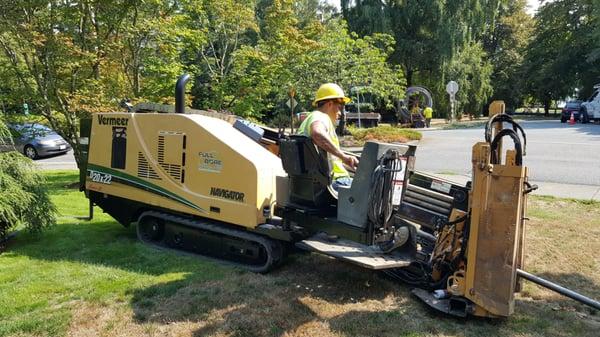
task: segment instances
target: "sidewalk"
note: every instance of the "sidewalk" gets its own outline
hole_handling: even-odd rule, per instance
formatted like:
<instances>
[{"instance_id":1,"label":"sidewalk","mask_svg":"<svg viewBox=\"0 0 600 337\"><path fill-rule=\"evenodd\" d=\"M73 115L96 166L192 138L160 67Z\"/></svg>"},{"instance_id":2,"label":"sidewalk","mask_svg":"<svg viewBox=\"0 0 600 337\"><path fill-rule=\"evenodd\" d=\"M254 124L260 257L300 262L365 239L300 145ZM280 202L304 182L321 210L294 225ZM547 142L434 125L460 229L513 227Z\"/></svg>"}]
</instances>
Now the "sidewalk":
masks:
<instances>
[{"instance_id":1,"label":"sidewalk","mask_svg":"<svg viewBox=\"0 0 600 337\"><path fill-rule=\"evenodd\" d=\"M538 189L531 194L551 196L562 198L570 198L584 200L600 201L600 186L568 184L549 182L543 182L529 181L533 185L537 185ZM444 179L463 184L472 179L468 176L458 175L438 174L430 173Z\"/></svg>"}]
</instances>

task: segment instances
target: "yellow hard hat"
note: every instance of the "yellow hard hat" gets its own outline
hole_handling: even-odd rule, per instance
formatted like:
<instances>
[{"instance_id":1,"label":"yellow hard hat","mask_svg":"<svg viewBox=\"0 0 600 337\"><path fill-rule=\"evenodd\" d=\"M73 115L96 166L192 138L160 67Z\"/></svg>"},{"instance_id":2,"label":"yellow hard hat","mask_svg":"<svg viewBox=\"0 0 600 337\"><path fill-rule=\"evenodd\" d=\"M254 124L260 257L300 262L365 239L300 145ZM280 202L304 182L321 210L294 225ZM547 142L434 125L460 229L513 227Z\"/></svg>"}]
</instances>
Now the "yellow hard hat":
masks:
<instances>
[{"instance_id":1,"label":"yellow hard hat","mask_svg":"<svg viewBox=\"0 0 600 337\"><path fill-rule=\"evenodd\" d=\"M351 99L345 96L343 89L338 85L334 83L325 83L320 86L316 93L315 98L312 105L316 106L319 101L331 99L343 99L344 104L350 103Z\"/></svg>"}]
</instances>

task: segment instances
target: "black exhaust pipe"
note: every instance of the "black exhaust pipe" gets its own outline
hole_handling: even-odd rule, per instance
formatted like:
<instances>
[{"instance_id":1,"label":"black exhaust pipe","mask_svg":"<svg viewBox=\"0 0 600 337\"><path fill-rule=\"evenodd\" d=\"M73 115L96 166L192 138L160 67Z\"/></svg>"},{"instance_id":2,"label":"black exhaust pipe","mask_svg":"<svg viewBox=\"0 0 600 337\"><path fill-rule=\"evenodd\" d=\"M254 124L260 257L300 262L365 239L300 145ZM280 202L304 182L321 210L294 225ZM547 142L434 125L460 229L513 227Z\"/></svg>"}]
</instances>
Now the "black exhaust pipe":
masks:
<instances>
[{"instance_id":1,"label":"black exhaust pipe","mask_svg":"<svg viewBox=\"0 0 600 337\"><path fill-rule=\"evenodd\" d=\"M183 74L178 78L175 89L175 112L178 113L185 113L185 87L190 78L190 74Z\"/></svg>"}]
</instances>

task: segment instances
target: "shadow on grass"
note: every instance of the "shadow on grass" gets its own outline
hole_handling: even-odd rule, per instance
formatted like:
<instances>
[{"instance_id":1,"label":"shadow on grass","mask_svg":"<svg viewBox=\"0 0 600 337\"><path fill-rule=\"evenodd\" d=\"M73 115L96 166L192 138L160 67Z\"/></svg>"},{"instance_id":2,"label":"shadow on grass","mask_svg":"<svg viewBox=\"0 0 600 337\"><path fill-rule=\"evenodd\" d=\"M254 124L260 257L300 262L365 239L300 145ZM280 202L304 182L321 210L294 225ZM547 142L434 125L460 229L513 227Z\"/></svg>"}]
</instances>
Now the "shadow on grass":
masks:
<instances>
[{"instance_id":1,"label":"shadow on grass","mask_svg":"<svg viewBox=\"0 0 600 337\"><path fill-rule=\"evenodd\" d=\"M141 323L198 322L202 326L194 332L194 336L207 336L224 334L238 336L325 335L328 330L333 335L367 336L430 335L508 336L520 335L561 336L595 336L600 325L600 318L589 310L555 310L554 307L572 308L574 303L567 299L555 298L534 301L528 298L518 299L515 306L515 313L507 319L491 319L471 317L460 319L444 315L430 308L411 295L407 286L395 283L379 274L316 255L306 255L268 275L261 275L243 272L232 274L221 280L202 283L177 281L158 285L134 292L131 302L136 321ZM564 277L581 277L579 274Z\"/></svg>"}]
</instances>

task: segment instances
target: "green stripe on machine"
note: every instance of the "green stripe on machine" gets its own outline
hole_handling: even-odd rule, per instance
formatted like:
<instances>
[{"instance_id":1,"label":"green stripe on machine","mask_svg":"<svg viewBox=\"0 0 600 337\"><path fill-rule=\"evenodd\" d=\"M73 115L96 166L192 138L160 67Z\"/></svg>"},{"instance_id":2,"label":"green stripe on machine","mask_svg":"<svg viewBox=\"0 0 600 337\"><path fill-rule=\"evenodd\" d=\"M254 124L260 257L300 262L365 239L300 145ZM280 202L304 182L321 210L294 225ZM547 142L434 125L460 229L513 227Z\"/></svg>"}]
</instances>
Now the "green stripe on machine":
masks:
<instances>
[{"instance_id":1,"label":"green stripe on machine","mask_svg":"<svg viewBox=\"0 0 600 337\"><path fill-rule=\"evenodd\" d=\"M96 172L112 176L114 181L138 188L170 199L176 201L201 212L207 213L207 212L190 201L167 190L161 187L134 176L106 167L88 163L87 167L88 175L89 176L91 172Z\"/></svg>"}]
</instances>

